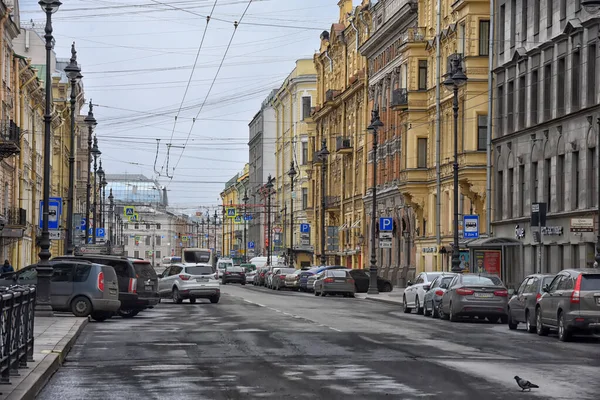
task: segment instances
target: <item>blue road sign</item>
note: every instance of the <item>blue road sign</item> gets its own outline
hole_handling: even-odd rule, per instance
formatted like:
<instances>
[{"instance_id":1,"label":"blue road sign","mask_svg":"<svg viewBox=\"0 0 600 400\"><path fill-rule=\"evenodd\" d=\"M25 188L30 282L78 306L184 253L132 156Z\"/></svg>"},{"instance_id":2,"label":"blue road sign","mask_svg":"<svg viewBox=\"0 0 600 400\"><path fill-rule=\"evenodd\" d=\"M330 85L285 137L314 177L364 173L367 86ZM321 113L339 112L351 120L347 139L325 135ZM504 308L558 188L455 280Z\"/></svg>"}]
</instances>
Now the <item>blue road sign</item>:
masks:
<instances>
[{"instance_id":1,"label":"blue road sign","mask_svg":"<svg viewBox=\"0 0 600 400\"><path fill-rule=\"evenodd\" d=\"M62 198L54 197L49 198L49 206L48 229L51 230L59 230L60 219L62 212ZM39 227L42 228L43 226L43 211L44 203L42 199L40 202L40 212Z\"/></svg>"},{"instance_id":2,"label":"blue road sign","mask_svg":"<svg viewBox=\"0 0 600 400\"><path fill-rule=\"evenodd\" d=\"M475 239L479 238L479 215L464 215L463 222L463 235L465 239Z\"/></svg>"},{"instance_id":3,"label":"blue road sign","mask_svg":"<svg viewBox=\"0 0 600 400\"><path fill-rule=\"evenodd\" d=\"M205 234L205 238L209 238L209 234L207 234L209 233Z\"/></svg>"},{"instance_id":4,"label":"blue road sign","mask_svg":"<svg viewBox=\"0 0 600 400\"><path fill-rule=\"evenodd\" d=\"M235 217L236 215L236 209L234 208L227 208L226 211L228 217Z\"/></svg>"},{"instance_id":5,"label":"blue road sign","mask_svg":"<svg viewBox=\"0 0 600 400\"><path fill-rule=\"evenodd\" d=\"M300 232L303 233L309 233L310 231L310 224L306 223L302 223L301 225L300 223Z\"/></svg>"},{"instance_id":6,"label":"blue road sign","mask_svg":"<svg viewBox=\"0 0 600 400\"><path fill-rule=\"evenodd\" d=\"M249 221L250 221L254 218L252 217L254 216L246 214L244 217L244 220Z\"/></svg>"},{"instance_id":7,"label":"blue road sign","mask_svg":"<svg viewBox=\"0 0 600 400\"><path fill-rule=\"evenodd\" d=\"M86 218L81 218L81 220L80 229L85 230L86 224L86 220L87 222Z\"/></svg>"},{"instance_id":8,"label":"blue road sign","mask_svg":"<svg viewBox=\"0 0 600 400\"><path fill-rule=\"evenodd\" d=\"M392 231L393 229L393 218L389 217L381 217L379 220L379 230L383 232L386 231Z\"/></svg>"},{"instance_id":9,"label":"blue road sign","mask_svg":"<svg viewBox=\"0 0 600 400\"><path fill-rule=\"evenodd\" d=\"M96 228L96 236L97 238L101 238L105 237L105 229L103 228Z\"/></svg>"},{"instance_id":10,"label":"blue road sign","mask_svg":"<svg viewBox=\"0 0 600 400\"><path fill-rule=\"evenodd\" d=\"M248 242L248 249L254 249L255 247L255 243L253 241L249 241L251 242Z\"/></svg>"}]
</instances>

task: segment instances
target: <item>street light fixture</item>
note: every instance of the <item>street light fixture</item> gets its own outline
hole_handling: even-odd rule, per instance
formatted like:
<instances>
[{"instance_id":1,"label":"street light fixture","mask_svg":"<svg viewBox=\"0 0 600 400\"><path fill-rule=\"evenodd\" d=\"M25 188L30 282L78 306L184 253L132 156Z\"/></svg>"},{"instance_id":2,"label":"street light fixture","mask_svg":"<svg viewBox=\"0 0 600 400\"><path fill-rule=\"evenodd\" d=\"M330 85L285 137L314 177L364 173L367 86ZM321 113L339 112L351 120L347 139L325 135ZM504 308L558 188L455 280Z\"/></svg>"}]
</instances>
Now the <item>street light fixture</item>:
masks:
<instances>
[{"instance_id":1,"label":"street light fixture","mask_svg":"<svg viewBox=\"0 0 600 400\"><path fill-rule=\"evenodd\" d=\"M464 73L462 67L462 61L459 55L455 55L451 61L451 69L446 79L443 83L446 88L453 91L453 105L454 127L454 161L453 165L454 191L453 195L454 221L453 225L454 233L451 267L451 271L457 273L461 273L459 250L460 250L458 229L459 207L459 200L458 151L458 113L459 109L458 94L459 88L465 85L468 78Z\"/></svg>"},{"instance_id":2,"label":"street light fixture","mask_svg":"<svg viewBox=\"0 0 600 400\"><path fill-rule=\"evenodd\" d=\"M247 203L249 199L247 195L247 189L245 189L244 192L244 196L242 200L244 203L244 230L243 235L244 235L243 239L244 245L244 262L248 262L247 251L248 251L247 236Z\"/></svg>"},{"instance_id":3,"label":"street light fixture","mask_svg":"<svg viewBox=\"0 0 600 400\"><path fill-rule=\"evenodd\" d=\"M378 137L378 130L385 125L380 121L378 106L371 113L372 117L371 122L367 129L373 136L373 172L372 201L371 224L371 252L369 272L370 278L368 294L379 294L377 283L377 273L376 240L376 226L377 220L376 216L377 212L377 159Z\"/></svg>"},{"instance_id":4,"label":"street light fixture","mask_svg":"<svg viewBox=\"0 0 600 400\"><path fill-rule=\"evenodd\" d=\"M271 239L271 193L273 186L274 179L269 174L265 187L267 190L267 194L268 198L267 203L267 264L265 265L270 266L271 264L271 250L272 246Z\"/></svg>"},{"instance_id":5,"label":"street light fixture","mask_svg":"<svg viewBox=\"0 0 600 400\"><path fill-rule=\"evenodd\" d=\"M100 213L101 227L105 229L105 236L106 234L106 222L105 220L106 212L105 210L107 205L106 202L106 187L108 183L106 179L106 175L107 174L103 173L100 184L101 184L102 192L102 196L100 209Z\"/></svg>"},{"instance_id":6,"label":"street light fixture","mask_svg":"<svg viewBox=\"0 0 600 400\"><path fill-rule=\"evenodd\" d=\"M294 200L295 196L294 187L294 182L297 172L295 169L293 160L290 164L290 170L288 171L288 175L290 178L291 186L291 190L290 209L291 207L290 216L290 263L289 267L294 269L294 207Z\"/></svg>"},{"instance_id":7,"label":"street light fixture","mask_svg":"<svg viewBox=\"0 0 600 400\"><path fill-rule=\"evenodd\" d=\"M40 0L39 4L46 14L45 39L46 59L45 94L44 137L43 193L42 228L39 257L40 259L36 268L38 275L38 279L35 311L40 316L53 316L50 298L50 280L53 274L53 268L49 262L51 257L50 246L49 219L50 175L50 160L52 156L51 137L52 106L51 55L54 39L52 35L52 24L51 17L59 8L62 3L57 0Z\"/></svg>"},{"instance_id":8,"label":"street light fixture","mask_svg":"<svg viewBox=\"0 0 600 400\"><path fill-rule=\"evenodd\" d=\"M216 254L217 244L217 212L215 208L214 217L214 251Z\"/></svg>"},{"instance_id":9,"label":"street light fixture","mask_svg":"<svg viewBox=\"0 0 600 400\"><path fill-rule=\"evenodd\" d=\"M84 122L85 122L88 128L88 138L87 142L88 146L87 153L87 171L86 188L86 192L85 233L85 244L87 244L89 240L89 228L91 227L90 220L90 213L91 191L91 170L92 144L92 135L94 127L98 124L93 114L93 105L91 99L89 103L89 108L88 115L84 118Z\"/></svg>"},{"instance_id":10,"label":"street light fixture","mask_svg":"<svg viewBox=\"0 0 600 400\"><path fill-rule=\"evenodd\" d=\"M110 187L108 199L109 201L109 236L110 244L113 245L115 244L115 241L113 237L114 221L114 198L112 190Z\"/></svg>"},{"instance_id":11,"label":"street light fixture","mask_svg":"<svg viewBox=\"0 0 600 400\"><path fill-rule=\"evenodd\" d=\"M326 174L327 158L330 154L327 147L326 139L323 138L322 143L322 147L318 154L319 159L322 163L321 174L321 229L321 265L325 266L327 262L326 253L325 255L326 245L325 222L325 210L327 202L326 199Z\"/></svg>"},{"instance_id":12,"label":"street light fixture","mask_svg":"<svg viewBox=\"0 0 600 400\"><path fill-rule=\"evenodd\" d=\"M99 225L97 221L97 202L98 180L98 172L97 163L98 157L102 154L98 147L98 143L96 135L94 136L93 145L91 152L94 158L94 170L93 205L93 215L92 238L92 244L96 244L96 227ZM100 164L100 169L103 173L103 171Z\"/></svg>"}]
</instances>

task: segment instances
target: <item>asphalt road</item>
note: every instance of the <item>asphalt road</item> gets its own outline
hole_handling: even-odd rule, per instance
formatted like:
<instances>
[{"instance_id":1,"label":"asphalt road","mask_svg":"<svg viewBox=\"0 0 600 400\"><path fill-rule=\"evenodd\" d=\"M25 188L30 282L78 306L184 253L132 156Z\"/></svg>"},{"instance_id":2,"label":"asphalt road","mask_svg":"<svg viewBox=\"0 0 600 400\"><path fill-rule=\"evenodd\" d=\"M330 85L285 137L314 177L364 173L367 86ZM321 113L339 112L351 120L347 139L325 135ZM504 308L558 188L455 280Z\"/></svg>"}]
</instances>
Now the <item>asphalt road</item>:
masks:
<instances>
[{"instance_id":1,"label":"asphalt road","mask_svg":"<svg viewBox=\"0 0 600 400\"><path fill-rule=\"evenodd\" d=\"M396 306L367 300L340 298L318 298L305 293L277 292L261 288L226 285L219 304L203 303L178 305L166 302L128 321L117 318L101 323L90 323L59 370L38 397L43 400L66 399L287 399L458 399L462 400L521 399L598 399L600 360L600 340L580 337L575 343L560 343L555 336L539 337L523 330L509 331L505 325L473 322L450 323L413 314L407 316ZM522 393L513 378L516 374L541 386L530 393Z\"/></svg>"}]
</instances>

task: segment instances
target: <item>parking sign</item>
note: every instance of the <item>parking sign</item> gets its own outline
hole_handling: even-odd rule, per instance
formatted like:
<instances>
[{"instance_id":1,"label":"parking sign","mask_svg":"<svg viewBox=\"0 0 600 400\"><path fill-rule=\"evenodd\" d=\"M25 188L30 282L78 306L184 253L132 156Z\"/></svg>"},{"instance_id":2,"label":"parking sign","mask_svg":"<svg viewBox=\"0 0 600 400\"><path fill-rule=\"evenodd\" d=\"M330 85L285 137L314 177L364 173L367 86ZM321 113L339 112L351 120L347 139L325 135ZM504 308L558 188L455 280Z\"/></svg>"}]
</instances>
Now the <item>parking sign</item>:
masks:
<instances>
[{"instance_id":1,"label":"parking sign","mask_svg":"<svg viewBox=\"0 0 600 400\"><path fill-rule=\"evenodd\" d=\"M306 223L302 223L301 225L300 223L300 232L303 233L309 233L310 231L310 224Z\"/></svg>"},{"instance_id":2,"label":"parking sign","mask_svg":"<svg viewBox=\"0 0 600 400\"><path fill-rule=\"evenodd\" d=\"M389 217L381 217L379 220L379 230L382 231L392 231L393 229L393 218Z\"/></svg>"}]
</instances>

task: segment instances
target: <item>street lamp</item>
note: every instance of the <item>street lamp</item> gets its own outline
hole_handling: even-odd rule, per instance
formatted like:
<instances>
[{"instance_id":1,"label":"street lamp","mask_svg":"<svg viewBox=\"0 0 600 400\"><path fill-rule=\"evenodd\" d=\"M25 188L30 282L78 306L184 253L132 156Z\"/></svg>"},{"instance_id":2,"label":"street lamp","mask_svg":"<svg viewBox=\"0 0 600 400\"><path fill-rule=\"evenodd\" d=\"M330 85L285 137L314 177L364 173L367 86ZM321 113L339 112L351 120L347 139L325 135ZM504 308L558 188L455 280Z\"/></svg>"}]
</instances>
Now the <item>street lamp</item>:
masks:
<instances>
[{"instance_id":1,"label":"street lamp","mask_svg":"<svg viewBox=\"0 0 600 400\"><path fill-rule=\"evenodd\" d=\"M373 134L373 175L372 198L371 227L371 252L369 272L370 274L370 281L368 290L368 294L379 294L377 283L377 269L376 246L376 230L377 198L377 159L378 137L378 129L384 126L380 119L377 106L372 112L371 124L366 129Z\"/></svg>"},{"instance_id":2,"label":"street lamp","mask_svg":"<svg viewBox=\"0 0 600 400\"><path fill-rule=\"evenodd\" d=\"M290 169L288 172L288 176L290 177L291 187L291 192L290 207L291 209L290 214L290 263L289 267L294 269L294 199L295 195L294 188L294 182L297 172L295 169L293 160L290 164Z\"/></svg>"},{"instance_id":3,"label":"street lamp","mask_svg":"<svg viewBox=\"0 0 600 400\"><path fill-rule=\"evenodd\" d=\"M243 239L244 245L244 262L248 262L247 251L248 251L247 236L247 203L249 199L247 195L247 189L245 189L244 194L244 196L242 200L244 203L244 230L243 235L244 235Z\"/></svg>"},{"instance_id":4,"label":"street lamp","mask_svg":"<svg viewBox=\"0 0 600 400\"><path fill-rule=\"evenodd\" d=\"M268 198L267 203L267 264L265 265L270 266L271 264L271 250L272 246L271 239L271 192L273 188L274 184L273 185L274 179L269 174L265 187L267 190L267 194Z\"/></svg>"},{"instance_id":5,"label":"street lamp","mask_svg":"<svg viewBox=\"0 0 600 400\"><path fill-rule=\"evenodd\" d=\"M462 61L457 54L451 61L451 69L446 80L443 83L446 88L453 91L454 140L454 161L453 165L454 181L453 205L454 209L454 221L453 225L454 233L453 246L451 264L451 271L457 273L461 272L459 250L460 249L459 242L458 226L459 210L459 197L458 154L458 113L459 109L458 94L459 88L466 84L468 78L464 73L462 67Z\"/></svg>"},{"instance_id":6,"label":"street lamp","mask_svg":"<svg viewBox=\"0 0 600 400\"><path fill-rule=\"evenodd\" d=\"M217 244L217 212L215 208L214 217L214 251L216 254Z\"/></svg>"},{"instance_id":7,"label":"street lamp","mask_svg":"<svg viewBox=\"0 0 600 400\"><path fill-rule=\"evenodd\" d=\"M51 128L52 112L51 105L52 97L51 64L51 54L53 46L52 25L51 18L52 14L56 12L62 3L57 0L40 0L39 4L46 14L45 38L46 60L45 95L44 136L44 156L43 179L43 190L42 231L40 241L39 263L36 268L38 274L37 299L35 311L40 316L53 316L50 298L50 280L53 274L53 268L48 261L51 257L50 246L49 221L50 174L50 160L52 156L51 139Z\"/></svg>"},{"instance_id":8,"label":"street lamp","mask_svg":"<svg viewBox=\"0 0 600 400\"><path fill-rule=\"evenodd\" d=\"M327 262L326 253L325 255L326 245L325 222L326 194L326 180L325 182L326 174L327 158L330 153L327 148L326 139L322 139L322 147L318 154L319 159L322 163L321 174L321 237L321 265L325 266Z\"/></svg>"},{"instance_id":9,"label":"street lamp","mask_svg":"<svg viewBox=\"0 0 600 400\"><path fill-rule=\"evenodd\" d=\"M111 245L115 244L114 237L113 239L114 219L114 198L112 190L112 188L109 189L109 194L108 198L109 202L109 237L110 243Z\"/></svg>"},{"instance_id":10,"label":"street lamp","mask_svg":"<svg viewBox=\"0 0 600 400\"><path fill-rule=\"evenodd\" d=\"M70 98L70 111L71 115L70 138L69 167L69 186L68 191L66 232L67 236L65 242L65 254L69 255L73 255L74 245L73 218L74 206L75 167L75 123L76 101L77 95L76 91L78 82L82 77L80 68L77 63L77 53L75 49L75 43L73 42L71 50L72 56L69 64L64 70L70 82L71 87Z\"/></svg>"},{"instance_id":11,"label":"street lamp","mask_svg":"<svg viewBox=\"0 0 600 400\"><path fill-rule=\"evenodd\" d=\"M86 205L85 222L85 244L88 244L89 238L89 228L91 227L90 220L90 213L91 191L91 170L92 144L92 135L94 127L98 124L93 114L93 105L90 99L89 105L89 109L88 114L85 118L84 121L88 127L88 138L87 142L88 146L87 153L87 168L86 191Z\"/></svg>"},{"instance_id":12,"label":"street lamp","mask_svg":"<svg viewBox=\"0 0 600 400\"><path fill-rule=\"evenodd\" d=\"M106 187L108 183L106 179L106 175L107 174L103 173L102 176L100 184L101 184L102 192L102 197L100 209L101 217L100 215L101 223L101 227L105 229L106 232L106 228L105 220L106 212L105 210L106 206Z\"/></svg>"},{"instance_id":13,"label":"street lamp","mask_svg":"<svg viewBox=\"0 0 600 400\"><path fill-rule=\"evenodd\" d=\"M97 160L101 153L98 147L98 141L95 135L93 141L93 146L91 152L94 158L94 173L93 208L93 215L92 238L92 244L96 244L96 227L98 226L97 219L97 199L98 177ZM100 169L103 173L103 171L100 165Z\"/></svg>"}]
</instances>

